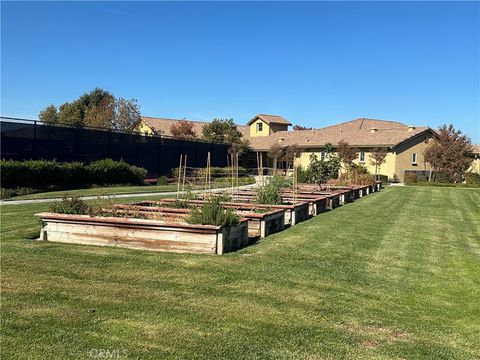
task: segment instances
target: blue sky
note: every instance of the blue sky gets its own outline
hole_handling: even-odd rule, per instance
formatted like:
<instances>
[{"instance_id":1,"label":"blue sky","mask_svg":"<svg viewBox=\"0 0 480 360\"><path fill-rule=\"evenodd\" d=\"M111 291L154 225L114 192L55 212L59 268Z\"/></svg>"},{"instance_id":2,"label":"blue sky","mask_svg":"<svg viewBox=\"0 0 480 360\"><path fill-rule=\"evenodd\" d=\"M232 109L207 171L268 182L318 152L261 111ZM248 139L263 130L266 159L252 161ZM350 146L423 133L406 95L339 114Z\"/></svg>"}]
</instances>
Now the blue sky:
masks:
<instances>
[{"instance_id":1,"label":"blue sky","mask_svg":"<svg viewBox=\"0 0 480 360\"><path fill-rule=\"evenodd\" d=\"M215 117L233 118L238 123L245 123L257 113L279 114L296 124L320 127L359 117L366 117L397 120L408 124L438 126L444 123L452 123L469 134L475 142L480 143L480 4L476 2L310 2L306 3L272 2L259 3L243 2L188 3L72 2L2 2L1 27L1 115L34 118L43 107L51 103L58 105L98 86L108 90L118 96L138 99L143 115L209 120Z\"/></svg>"}]
</instances>

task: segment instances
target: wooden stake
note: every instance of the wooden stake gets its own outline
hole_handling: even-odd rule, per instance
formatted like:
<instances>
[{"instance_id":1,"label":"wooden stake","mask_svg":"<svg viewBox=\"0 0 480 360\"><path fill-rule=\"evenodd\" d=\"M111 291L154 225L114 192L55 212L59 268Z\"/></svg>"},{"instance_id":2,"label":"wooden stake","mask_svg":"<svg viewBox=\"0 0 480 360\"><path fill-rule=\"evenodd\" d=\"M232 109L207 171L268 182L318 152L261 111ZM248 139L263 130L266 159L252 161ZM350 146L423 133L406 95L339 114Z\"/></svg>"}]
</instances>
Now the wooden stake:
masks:
<instances>
[{"instance_id":1,"label":"wooden stake","mask_svg":"<svg viewBox=\"0 0 480 360\"><path fill-rule=\"evenodd\" d=\"M180 180L181 176L182 162L183 156L184 155L180 154L180 159L178 171L177 177L178 175L177 190L177 195L176 197L178 200L180 188Z\"/></svg>"},{"instance_id":2,"label":"wooden stake","mask_svg":"<svg viewBox=\"0 0 480 360\"><path fill-rule=\"evenodd\" d=\"M239 155L237 151L236 156L236 180L237 194L239 190Z\"/></svg>"},{"instance_id":3,"label":"wooden stake","mask_svg":"<svg viewBox=\"0 0 480 360\"><path fill-rule=\"evenodd\" d=\"M209 190L211 193L211 155L209 151L208 154L208 170L209 186Z\"/></svg>"},{"instance_id":4,"label":"wooden stake","mask_svg":"<svg viewBox=\"0 0 480 360\"><path fill-rule=\"evenodd\" d=\"M187 159L187 154L185 154L184 163L183 176L183 178L182 193L185 189L185 183L186 175Z\"/></svg>"}]
</instances>

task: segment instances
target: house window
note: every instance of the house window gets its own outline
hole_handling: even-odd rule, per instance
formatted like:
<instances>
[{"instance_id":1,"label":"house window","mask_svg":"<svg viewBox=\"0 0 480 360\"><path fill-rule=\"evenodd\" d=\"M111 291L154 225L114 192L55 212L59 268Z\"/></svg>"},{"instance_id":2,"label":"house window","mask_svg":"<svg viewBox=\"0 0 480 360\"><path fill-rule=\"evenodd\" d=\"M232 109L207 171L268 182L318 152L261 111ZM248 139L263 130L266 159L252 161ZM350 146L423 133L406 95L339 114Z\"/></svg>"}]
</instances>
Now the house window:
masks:
<instances>
[{"instance_id":1,"label":"house window","mask_svg":"<svg viewBox=\"0 0 480 360\"><path fill-rule=\"evenodd\" d=\"M256 131L258 132L262 132L263 128L263 123L259 122L256 124Z\"/></svg>"},{"instance_id":2,"label":"house window","mask_svg":"<svg viewBox=\"0 0 480 360\"><path fill-rule=\"evenodd\" d=\"M417 155L416 153L412 153L412 165L417 165Z\"/></svg>"},{"instance_id":3,"label":"house window","mask_svg":"<svg viewBox=\"0 0 480 360\"><path fill-rule=\"evenodd\" d=\"M325 152L321 152L320 155L321 160L324 160L325 158Z\"/></svg>"},{"instance_id":4,"label":"house window","mask_svg":"<svg viewBox=\"0 0 480 360\"><path fill-rule=\"evenodd\" d=\"M365 161L365 152L361 151L360 153L359 151L359 161L360 163L364 163Z\"/></svg>"}]
</instances>

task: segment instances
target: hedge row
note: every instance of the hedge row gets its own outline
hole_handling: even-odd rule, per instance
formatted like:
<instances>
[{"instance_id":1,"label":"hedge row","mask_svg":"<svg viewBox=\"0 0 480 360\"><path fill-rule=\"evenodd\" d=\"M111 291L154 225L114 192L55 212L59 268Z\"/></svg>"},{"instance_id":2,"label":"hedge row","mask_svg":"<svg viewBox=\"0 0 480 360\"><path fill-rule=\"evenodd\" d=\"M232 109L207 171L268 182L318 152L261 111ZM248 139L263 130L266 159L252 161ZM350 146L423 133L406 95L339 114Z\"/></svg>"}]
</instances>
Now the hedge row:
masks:
<instances>
[{"instance_id":1,"label":"hedge row","mask_svg":"<svg viewBox=\"0 0 480 360\"><path fill-rule=\"evenodd\" d=\"M45 189L49 187L56 186L64 188L72 188L94 185L127 184L142 184L147 172L145 169L130 165L122 161L116 161L109 159L103 159L86 164L79 162L63 163L47 160L31 160L23 161L1 160L0 164L1 178L1 188L15 188L24 187L38 189Z\"/></svg>"},{"instance_id":2,"label":"hedge row","mask_svg":"<svg viewBox=\"0 0 480 360\"><path fill-rule=\"evenodd\" d=\"M426 176L419 174L411 173L407 173L404 180L406 184L421 184L419 183L442 184L446 185L450 184L455 185L459 184L453 184L450 180L448 174L440 173L435 173L433 177L431 182L427 181L429 180ZM470 172L465 174L465 185L480 185L480 174Z\"/></svg>"},{"instance_id":3,"label":"hedge row","mask_svg":"<svg viewBox=\"0 0 480 360\"><path fill-rule=\"evenodd\" d=\"M232 167L210 167L210 173L212 178L231 177L232 175ZM195 177L204 178L206 174L206 168L196 168L192 169L187 167L187 176ZM239 177L243 177L248 176L248 170L242 167L238 167L238 172ZM178 167L171 170L171 174L174 178L178 177ZM234 172L237 170L235 167Z\"/></svg>"}]
</instances>

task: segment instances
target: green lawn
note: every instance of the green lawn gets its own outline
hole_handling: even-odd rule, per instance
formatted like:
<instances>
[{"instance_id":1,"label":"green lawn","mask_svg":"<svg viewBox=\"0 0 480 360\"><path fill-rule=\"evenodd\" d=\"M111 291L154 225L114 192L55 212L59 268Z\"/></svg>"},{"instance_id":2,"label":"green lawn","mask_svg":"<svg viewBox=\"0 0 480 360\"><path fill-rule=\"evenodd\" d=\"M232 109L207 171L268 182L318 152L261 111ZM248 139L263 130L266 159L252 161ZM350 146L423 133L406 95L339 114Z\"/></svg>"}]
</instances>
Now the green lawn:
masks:
<instances>
[{"instance_id":1,"label":"green lawn","mask_svg":"<svg viewBox=\"0 0 480 360\"><path fill-rule=\"evenodd\" d=\"M5 199L6 201L13 200L49 199L54 198L60 198L65 195L86 196L109 195L131 194L165 192L177 192L177 184L169 184L167 185L155 185L133 186L114 186L67 190L36 193L26 195L16 196ZM228 187L231 185L225 180L223 181L212 182L212 187L218 188L219 187ZM240 185L253 183L256 181L252 178L245 178L240 181ZM188 188L195 189L202 189L203 186L192 185Z\"/></svg>"},{"instance_id":2,"label":"green lawn","mask_svg":"<svg viewBox=\"0 0 480 360\"><path fill-rule=\"evenodd\" d=\"M48 208L48 204L25 205L2 207L2 309L2 359L21 359L92 358L103 349L133 358L238 359L373 359L472 359L480 357L480 189L413 187L391 187L271 236L241 251L221 256L187 255L37 242L29 240L38 236L39 224L32 214Z\"/></svg>"}]
</instances>

